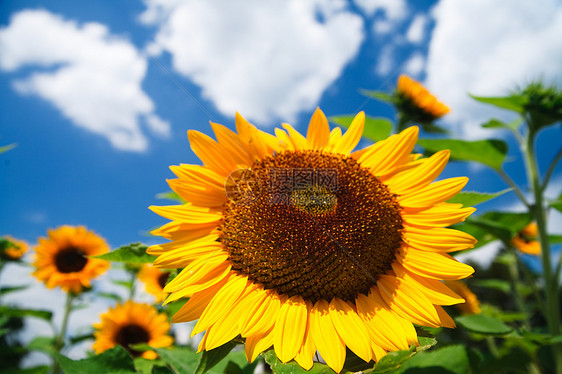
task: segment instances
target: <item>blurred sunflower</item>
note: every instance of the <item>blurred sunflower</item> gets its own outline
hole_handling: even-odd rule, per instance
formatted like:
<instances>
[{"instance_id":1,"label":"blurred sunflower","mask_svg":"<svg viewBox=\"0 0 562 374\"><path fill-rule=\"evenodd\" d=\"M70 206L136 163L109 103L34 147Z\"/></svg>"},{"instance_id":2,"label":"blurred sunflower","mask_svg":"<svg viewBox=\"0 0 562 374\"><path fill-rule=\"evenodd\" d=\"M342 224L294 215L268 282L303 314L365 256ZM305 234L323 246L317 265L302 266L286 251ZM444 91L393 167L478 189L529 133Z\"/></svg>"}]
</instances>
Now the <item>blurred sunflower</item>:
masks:
<instances>
[{"instance_id":1,"label":"blurred sunflower","mask_svg":"<svg viewBox=\"0 0 562 374\"><path fill-rule=\"evenodd\" d=\"M236 114L236 133L219 124L211 123L218 141L196 131L187 132L192 149L205 166L183 165L170 167L179 178L168 181L170 187L189 203L175 206L151 207L153 211L173 221L152 232L173 241L147 249L150 254L158 256L154 264L167 268L184 268L163 290L171 294L165 302L191 297L172 319L175 323L199 319L192 334L206 331L198 350L212 350L239 335L245 338L246 355L250 362L272 345L281 362L295 360L306 369L311 368L316 350L334 371L342 370L347 347L365 361L378 360L388 351L407 348L418 340L412 324L453 327L454 323L441 306L465 302L439 280L464 278L473 273L472 267L458 262L446 252L472 248L476 240L465 233L443 227L462 221L476 209L444 202L463 189L468 179L464 177L447 179L432 183L446 165L450 152L441 151L426 159L410 154L417 140L418 128L414 127L361 150L352 152L362 136L365 116L360 112L344 135L338 127L331 131L325 116L318 108L312 117L306 137L287 124L275 131L275 136L262 132Z\"/></svg>"},{"instance_id":2,"label":"blurred sunflower","mask_svg":"<svg viewBox=\"0 0 562 374\"><path fill-rule=\"evenodd\" d=\"M144 283L146 291L155 297L157 303L162 302L166 297L166 293L162 291L165 286L170 274L168 271L164 271L151 265L144 264L138 274L138 279Z\"/></svg>"},{"instance_id":3,"label":"blurred sunflower","mask_svg":"<svg viewBox=\"0 0 562 374\"><path fill-rule=\"evenodd\" d=\"M465 302L454 305L462 314L477 314L481 313L480 303L477 297L468 287L465 283L459 280L453 280L449 281L446 281L445 284L456 293L465 299Z\"/></svg>"},{"instance_id":4,"label":"blurred sunflower","mask_svg":"<svg viewBox=\"0 0 562 374\"><path fill-rule=\"evenodd\" d=\"M511 244L517 249L524 253L532 255L540 255L541 251L541 246L537 239L538 235L538 227L535 222L531 222L525 227L512 239Z\"/></svg>"},{"instance_id":5,"label":"blurred sunflower","mask_svg":"<svg viewBox=\"0 0 562 374\"><path fill-rule=\"evenodd\" d=\"M16 261L20 259L28 250L28 245L25 241L16 239L10 236L6 235L1 242L1 251L0 255L5 259L11 261Z\"/></svg>"},{"instance_id":6,"label":"blurred sunflower","mask_svg":"<svg viewBox=\"0 0 562 374\"><path fill-rule=\"evenodd\" d=\"M425 130L442 132L442 130L431 123L437 119L447 114L450 110L447 106L439 101L420 83L405 75L400 75L393 101L399 112L400 118L399 131L402 131L408 123L420 123Z\"/></svg>"},{"instance_id":7,"label":"blurred sunflower","mask_svg":"<svg viewBox=\"0 0 562 374\"><path fill-rule=\"evenodd\" d=\"M105 272L110 264L105 260L89 258L88 256L94 256L106 253L109 249L104 239L82 226L72 227L74 226L65 225L55 229L48 230L48 238L39 238L37 247L35 248L36 254L33 265L36 269L33 275L38 279L44 282L48 288L60 287L67 292L78 293L91 286L90 280Z\"/></svg>"},{"instance_id":8,"label":"blurred sunflower","mask_svg":"<svg viewBox=\"0 0 562 374\"><path fill-rule=\"evenodd\" d=\"M120 304L101 315L101 321L93 326L97 330L94 332L95 340L93 347L96 354L100 353L112 348L116 345L120 345L127 349L133 357L141 356L147 359L155 359L158 355L153 351L149 351L141 352L133 349L128 345L146 343L152 347L157 348L169 346L173 343L173 338L167 334L170 328L170 325L166 315L157 312L156 308L150 305L128 301L124 304Z\"/></svg>"}]
</instances>

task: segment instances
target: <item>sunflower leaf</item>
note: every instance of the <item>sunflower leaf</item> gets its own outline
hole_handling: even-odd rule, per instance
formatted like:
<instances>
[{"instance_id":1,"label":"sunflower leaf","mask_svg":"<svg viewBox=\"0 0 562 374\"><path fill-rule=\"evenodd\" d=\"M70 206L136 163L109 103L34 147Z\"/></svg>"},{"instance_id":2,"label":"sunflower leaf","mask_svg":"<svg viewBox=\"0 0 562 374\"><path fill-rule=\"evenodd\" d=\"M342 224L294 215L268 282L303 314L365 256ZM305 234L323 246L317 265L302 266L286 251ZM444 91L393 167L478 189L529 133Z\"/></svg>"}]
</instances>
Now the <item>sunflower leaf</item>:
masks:
<instances>
[{"instance_id":1,"label":"sunflower leaf","mask_svg":"<svg viewBox=\"0 0 562 374\"><path fill-rule=\"evenodd\" d=\"M478 96L470 95L473 99L483 103L488 104L504 109L512 111L519 113L523 113L525 105L527 100L524 96L515 94L510 96L500 97L482 97Z\"/></svg>"},{"instance_id":2,"label":"sunflower leaf","mask_svg":"<svg viewBox=\"0 0 562 374\"><path fill-rule=\"evenodd\" d=\"M462 374L471 372L469 356L466 347L459 345L452 345L436 350L418 353L414 356L401 367L399 373L427 372L436 373L452 373Z\"/></svg>"},{"instance_id":3,"label":"sunflower leaf","mask_svg":"<svg viewBox=\"0 0 562 374\"><path fill-rule=\"evenodd\" d=\"M498 119L494 118L483 124L482 123L482 127L487 128L503 128L511 130L517 130L522 123L523 122L522 118L517 118L514 120L508 123L506 123Z\"/></svg>"},{"instance_id":4,"label":"sunflower leaf","mask_svg":"<svg viewBox=\"0 0 562 374\"><path fill-rule=\"evenodd\" d=\"M238 343L231 341L229 342L209 351L203 351L199 364L194 374L200 374L205 373L214 366L227 356L230 352Z\"/></svg>"},{"instance_id":5,"label":"sunflower leaf","mask_svg":"<svg viewBox=\"0 0 562 374\"><path fill-rule=\"evenodd\" d=\"M483 193L472 191L462 192L447 201L449 203L461 203L465 207L474 206L500 196L512 190L513 189L509 188L495 193Z\"/></svg>"},{"instance_id":6,"label":"sunflower leaf","mask_svg":"<svg viewBox=\"0 0 562 374\"><path fill-rule=\"evenodd\" d=\"M513 331L513 329L498 319L481 314L476 314L474 315L470 315L460 316L456 318L456 322L463 327L468 330L472 332L483 334L494 335L504 335Z\"/></svg>"},{"instance_id":7,"label":"sunflower leaf","mask_svg":"<svg viewBox=\"0 0 562 374\"><path fill-rule=\"evenodd\" d=\"M382 358L377 362L373 370L369 373L376 374L388 374L395 373L399 369L401 365L408 361L410 358L416 354L415 352L416 346L412 345L409 350L405 350L389 352Z\"/></svg>"},{"instance_id":8,"label":"sunflower leaf","mask_svg":"<svg viewBox=\"0 0 562 374\"><path fill-rule=\"evenodd\" d=\"M388 103L392 103L393 99L392 95L386 92L382 91L378 91L362 89L360 92L362 95L382 101Z\"/></svg>"},{"instance_id":9,"label":"sunflower leaf","mask_svg":"<svg viewBox=\"0 0 562 374\"><path fill-rule=\"evenodd\" d=\"M147 246L143 244L139 243L131 243L131 244L120 247L110 252L100 255L91 257L101 259L108 261L118 262L135 263L137 264L142 263L151 263L157 258L146 253Z\"/></svg>"},{"instance_id":10,"label":"sunflower leaf","mask_svg":"<svg viewBox=\"0 0 562 374\"><path fill-rule=\"evenodd\" d=\"M0 315L6 316L21 317L33 317L49 321L51 320L53 313L49 311L42 310L26 309L21 309L12 307L4 306L0 306Z\"/></svg>"},{"instance_id":11,"label":"sunflower leaf","mask_svg":"<svg viewBox=\"0 0 562 374\"><path fill-rule=\"evenodd\" d=\"M286 363L282 363L277 357L274 350L270 348L270 350L264 353L265 360L267 364L271 367L272 372L275 374L335 374L335 372L325 364L318 363L314 363L313 367L308 371L304 369L297 363L293 361ZM341 373L348 373L350 372L344 369Z\"/></svg>"},{"instance_id":12,"label":"sunflower leaf","mask_svg":"<svg viewBox=\"0 0 562 374\"><path fill-rule=\"evenodd\" d=\"M175 373L179 374L184 373L192 373L196 370L200 356L195 351L188 347L176 347L172 348L155 348L154 350L158 353L159 357L171 366Z\"/></svg>"},{"instance_id":13,"label":"sunflower leaf","mask_svg":"<svg viewBox=\"0 0 562 374\"><path fill-rule=\"evenodd\" d=\"M500 169L505 159L508 149L507 143L502 140L494 139L472 141L468 141L456 139L419 139L418 144L425 149L426 153L432 154L441 150L449 149L451 153L450 159L460 161L469 161L478 162L491 167L496 170Z\"/></svg>"},{"instance_id":14,"label":"sunflower leaf","mask_svg":"<svg viewBox=\"0 0 562 374\"><path fill-rule=\"evenodd\" d=\"M363 137L367 138L374 141L379 141L388 138L392 129L393 125L389 119L381 117L374 117L366 116ZM355 116L333 116L329 118L330 121L342 126L348 128Z\"/></svg>"},{"instance_id":15,"label":"sunflower leaf","mask_svg":"<svg viewBox=\"0 0 562 374\"><path fill-rule=\"evenodd\" d=\"M54 343L54 338L50 337L42 336L37 336L28 344L27 349L34 351L38 351L46 353L50 355L55 352Z\"/></svg>"},{"instance_id":16,"label":"sunflower leaf","mask_svg":"<svg viewBox=\"0 0 562 374\"><path fill-rule=\"evenodd\" d=\"M3 153L8 151L16 147L18 145L15 143L13 143L8 145L2 146L0 146L0 153Z\"/></svg>"},{"instance_id":17,"label":"sunflower leaf","mask_svg":"<svg viewBox=\"0 0 562 374\"><path fill-rule=\"evenodd\" d=\"M67 374L72 374L76 373L85 374L98 374L102 373L125 374L130 374L137 373L132 359L125 349L118 345L113 348L102 353L82 360L72 360L56 352L55 356L58 361L61 368Z\"/></svg>"},{"instance_id":18,"label":"sunflower leaf","mask_svg":"<svg viewBox=\"0 0 562 374\"><path fill-rule=\"evenodd\" d=\"M20 291L28 288L27 284L22 286L5 287L1 287L0 290L0 295L4 295L9 293L14 292Z\"/></svg>"}]
</instances>

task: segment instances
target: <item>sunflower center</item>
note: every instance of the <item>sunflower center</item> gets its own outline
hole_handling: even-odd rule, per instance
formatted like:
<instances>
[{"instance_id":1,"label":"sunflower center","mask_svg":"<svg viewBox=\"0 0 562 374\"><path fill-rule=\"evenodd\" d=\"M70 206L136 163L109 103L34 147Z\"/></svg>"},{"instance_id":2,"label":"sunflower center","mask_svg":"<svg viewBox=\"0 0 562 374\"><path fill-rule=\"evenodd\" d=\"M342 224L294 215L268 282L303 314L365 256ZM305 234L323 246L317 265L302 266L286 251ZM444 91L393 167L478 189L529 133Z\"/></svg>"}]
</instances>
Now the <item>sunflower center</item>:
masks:
<instances>
[{"instance_id":1,"label":"sunflower center","mask_svg":"<svg viewBox=\"0 0 562 374\"><path fill-rule=\"evenodd\" d=\"M126 325L119 329L116 334L114 339L116 343L122 346L128 350L134 357L138 357L142 352L133 349L128 346L141 343L148 343L150 337L146 329L138 325L130 324L131 325Z\"/></svg>"},{"instance_id":2,"label":"sunflower center","mask_svg":"<svg viewBox=\"0 0 562 374\"><path fill-rule=\"evenodd\" d=\"M169 277L169 273L162 273L158 278L158 283L162 289L165 287Z\"/></svg>"},{"instance_id":3,"label":"sunflower center","mask_svg":"<svg viewBox=\"0 0 562 374\"><path fill-rule=\"evenodd\" d=\"M80 249L72 247L60 250L56 254L54 260L56 266L59 272L64 273L80 272L84 268L88 261L84 254Z\"/></svg>"},{"instance_id":4,"label":"sunflower center","mask_svg":"<svg viewBox=\"0 0 562 374\"><path fill-rule=\"evenodd\" d=\"M233 270L247 276L264 287L289 296L300 295L303 299L313 302L322 299L329 301L334 297L354 301L359 293L367 294L380 275L390 269L401 243L402 218L396 198L382 182L350 157L314 151L286 151L255 162L251 169L262 189L249 201L230 200L225 206L224 219L220 227L220 240L229 255Z\"/></svg>"}]
</instances>

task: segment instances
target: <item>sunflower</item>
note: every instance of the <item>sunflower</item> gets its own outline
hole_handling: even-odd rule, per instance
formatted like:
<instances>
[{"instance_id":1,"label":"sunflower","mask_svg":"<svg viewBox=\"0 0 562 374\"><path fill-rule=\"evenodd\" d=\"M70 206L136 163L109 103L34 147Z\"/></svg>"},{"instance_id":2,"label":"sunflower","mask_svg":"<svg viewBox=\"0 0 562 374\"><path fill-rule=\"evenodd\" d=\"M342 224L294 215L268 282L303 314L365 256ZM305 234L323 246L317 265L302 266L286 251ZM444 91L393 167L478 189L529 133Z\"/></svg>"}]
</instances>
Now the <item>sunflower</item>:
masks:
<instances>
[{"instance_id":1,"label":"sunflower","mask_svg":"<svg viewBox=\"0 0 562 374\"><path fill-rule=\"evenodd\" d=\"M420 83L405 75L401 75L398 80L397 89L395 95L394 101L400 113L403 117L404 122L409 121L413 123L419 123L426 128L430 130L436 126L430 124L435 120L447 114L450 110L447 106L439 101Z\"/></svg>"},{"instance_id":2,"label":"sunflower","mask_svg":"<svg viewBox=\"0 0 562 374\"><path fill-rule=\"evenodd\" d=\"M516 248L522 252L527 254L534 255L540 255L541 251L541 246L537 239L538 235L538 227L535 222L531 222L525 227L512 239L511 244Z\"/></svg>"},{"instance_id":3,"label":"sunflower","mask_svg":"<svg viewBox=\"0 0 562 374\"><path fill-rule=\"evenodd\" d=\"M449 281L446 281L445 284L456 293L465 299L465 302L454 305L462 314L470 315L471 314L477 314L481 313L480 303L477 297L468 287L463 281L457 280L453 280Z\"/></svg>"},{"instance_id":4,"label":"sunflower","mask_svg":"<svg viewBox=\"0 0 562 374\"><path fill-rule=\"evenodd\" d=\"M82 226L72 227L74 226L65 225L55 229L48 230L48 238L39 238L33 265L36 269L33 275L38 279L44 282L48 288L59 286L67 292L80 293L83 289L91 286L90 280L100 275L108 269L109 263L104 260L91 258L88 256L94 256L106 253L109 249L104 239Z\"/></svg>"},{"instance_id":5,"label":"sunflower","mask_svg":"<svg viewBox=\"0 0 562 374\"><path fill-rule=\"evenodd\" d=\"M156 302L161 303L166 297L166 293L162 291L165 286L170 274L168 271L164 271L151 265L144 264L138 274L138 278L144 283L146 291L152 295L156 298Z\"/></svg>"},{"instance_id":6,"label":"sunflower","mask_svg":"<svg viewBox=\"0 0 562 374\"><path fill-rule=\"evenodd\" d=\"M460 191L469 180L464 176L432 183L446 165L450 152L441 151L426 159L410 154L417 140L418 128L412 127L364 149L352 152L362 136L365 117L363 111L357 115L344 135L338 127L330 131L326 116L318 108L311 118L306 138L286 123L272 135L260 131L237 113L236 133L219 124L211 123L218 141L198 132L188 131L192 151L203 161L203 166L182 164L170 168L179 178L167 181L171 188L188 202L183 205L150 208L171 221L152 233L172 241L148 248L149 253L158 257L154 264L164 268L184 268L163 290L169 294L166 303L184 297L191 298L173 317L173 323L199 319L192 334L206 331L198 350L211 350L240 335L244 338L247 358L251 362L262 352L272 346L281 361L286 362L293 359L305 369L311 368L316 350L334 371L342 370L347 347L365 361L378 360L388 351L406 349L418 340L413 325L455 327L454 323L441 306L465 302L440 281L444 279L462 279L474 272L470 266L457 262L448 252L471 248L476 241L471 235L444 227L465 220L475 209L445 202Z\"/></svg>"},{"instance_id":7,"label":"sunflower","mask_svg":"<svg viewBox=\"0 0 562 374\"><path fill-rule=\"evenodd\" d=\"M0 254L2 258L11 261L16 261L20 259L28 250L28 245L25 241L16 239L10 236L6 235L0 242L1 253Z\"/></svg>"},{"instance_id":8,"label":"sunflower","mask_svg":"<svg viewBox=\"0 0 562 374\"><path fill-rule=\"evenodd\" d=\"M153 351L149 351L141 352L133 349L128 345L146 343L152 347L157 348L169 346L173 343L173 338L167 334L170 328L170 324L166 315L160 313L152 306L148 304L138 303L132 301L128 301L124 304L120 304L101 315L101 322L94 324L95 331L94 335L96 340L93 345L94 352L98 354L112 348L116 345L120 345L127 349L132 356L136 357L141 356L148 359L155 359L158 355Z\"/></svg>"}]
</instances>

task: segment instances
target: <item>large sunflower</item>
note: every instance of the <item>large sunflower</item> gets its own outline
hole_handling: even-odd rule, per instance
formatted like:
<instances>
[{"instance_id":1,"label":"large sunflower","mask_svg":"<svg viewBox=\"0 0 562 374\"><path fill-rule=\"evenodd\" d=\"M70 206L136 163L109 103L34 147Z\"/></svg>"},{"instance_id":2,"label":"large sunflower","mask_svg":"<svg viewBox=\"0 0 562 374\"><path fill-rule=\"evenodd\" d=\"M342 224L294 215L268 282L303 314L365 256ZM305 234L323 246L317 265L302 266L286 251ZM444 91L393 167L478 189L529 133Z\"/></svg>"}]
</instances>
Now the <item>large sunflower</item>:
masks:
<instances>
[{"instance_id":1,"label":"large sunflower","mask_svg":"<svg viewBox=\"0 0 562 374\"><path fill-rule=\"evenodd\" d=\"M101 315L101 322L94 324L95 331L94 335L96 340L92 346L96 354L103 352L117 345L121 345L131 353L134 357L142 355L144 358L153 359L157 357L156 353L152 351L139 352L130 347L130 345L146 343L155 348L165 347L173 344L173 338L167 334L170 328L168 317L164 314L159 312L151 305L128 301L124 304L120 304Z\"/></svg>"},{"instance_id":2,"label":"large sunflower","mask_svg":"<svg viewBox=\"0 0 562 374\"><path fill-rule=\"evenodd\" d=\"M90 280L105 272L110 264L104 260L89 258L88 256L100 255L110 251L104 239L82 226L75 227L66 225L55 229L48 230L48 238L39 238L37 247L35 248L36 254L33 265L36 269L33 275L45 283L48 288L60 286L64 291L77 293L81 292L83 288L91 286Z\"/></svg>"},{"instance_id":3,"label":"large sunflower","mask_svg":"<svg viewBox=\"0 0 562 374\"><path fill-rule=\"evenodd\" d=\"M192 334L206 331L198 350L212 350L239 335L246 339L246 356L252 362L259 353L272 346L281 361L295 360L306 369L311 368L316 350L334 371L342 370L347 347L365 361L377 360L388 351L407 348L418 340L413 325L454 327L454 323L441 306L465 301L444 285L441 279L462 279L473 273L472 268L455 260L447 253L472 247L476 240L465 233L444 227L463 220L475 210L444 202L460 191L467 182L466 177L452 178L432 183L448 162L449 151L441 151L426 159L410 154L417 140L418 128L413 127L364 149L352 152L362 136L365 114L358 114L344 135L338 127L330 131L326 116L318 108L312 117L306 138L286 123L273 136L260 131L240 116L236 115L237 134L222 125L211 123L218 141L196 131L187 132L192 149L205 165L183 165L170 167L178 178L167 182L188 204L150 208L173 221L152 232L173 241L150 247L148 253L158 256L154 265L169 268L185 268L163 289L170 294L166 302L185 297L190 298L174 317L174 323L199 319Z\"/></svg>"}]
</instances>

